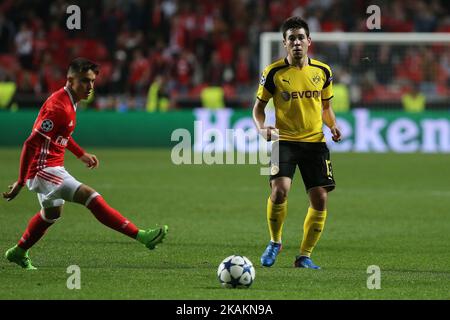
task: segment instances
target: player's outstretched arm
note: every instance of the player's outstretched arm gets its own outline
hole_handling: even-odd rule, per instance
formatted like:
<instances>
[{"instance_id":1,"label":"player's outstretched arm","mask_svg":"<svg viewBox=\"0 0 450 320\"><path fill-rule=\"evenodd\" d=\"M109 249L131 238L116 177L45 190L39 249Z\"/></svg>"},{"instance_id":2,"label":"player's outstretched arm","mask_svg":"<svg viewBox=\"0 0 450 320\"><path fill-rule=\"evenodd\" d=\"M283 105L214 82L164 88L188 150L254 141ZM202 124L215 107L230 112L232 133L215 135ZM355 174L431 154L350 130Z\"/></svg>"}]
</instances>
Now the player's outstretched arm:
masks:
<instances>
[{"instance_id":1,"label":"player's outstretched arm","mask_svg":"<svg viewBox=\"0 0 450 320\"><path fill-rule=\"evenodd\" d=\"M34 152L34 145L44 138L37 133L33 131L32 133L24 143L21 154L20 159L19 175L18 180L9 186L9 191L2 193L3 197L8 201L13 200L20 192L22 188L25 184L26 179Z\"/></svg>"},{"instance_id":2,"label":"player's outstretched arm","mask_svg":"<svg viewBox=\"0 0 450 320\"><path fill-rule=\"evenodd\" d=\"M331 106L331 100L324 100L326 101L322 101L323 109L322 117L324 122L330 129L332 136L332 140L336 142L340 141L342 137L340 130L337 126L336 122L336 118L333 110Z\"/></svg>"},{"instance_id":3,"label":"player's outstretched arm","mask_svg":"<svg viewBox=\"0 0 450 320\"><path fill-rule=\"evenodd\" d=\"M11 185L7 188L9 188L9 191L5 192L2 193L4 199L5 199L8 201L10 201L14 199L20 192L23 186L24 185L19 184L18 180Z\"/></svg>"}]
</instances>

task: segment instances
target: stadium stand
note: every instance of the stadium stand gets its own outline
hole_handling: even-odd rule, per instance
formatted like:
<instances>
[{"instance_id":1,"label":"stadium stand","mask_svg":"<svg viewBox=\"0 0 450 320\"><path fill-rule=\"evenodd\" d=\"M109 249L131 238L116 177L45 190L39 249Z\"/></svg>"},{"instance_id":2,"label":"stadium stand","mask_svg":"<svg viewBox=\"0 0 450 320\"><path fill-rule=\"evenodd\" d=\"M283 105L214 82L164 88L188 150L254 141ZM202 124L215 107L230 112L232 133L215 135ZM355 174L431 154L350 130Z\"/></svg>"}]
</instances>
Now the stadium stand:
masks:
<instances>
[{"instance_id":1,"label":"stadium stand","mask_svg":"<svg viewBox=\"0 0 450 320\"><path fill-rule=\"evenodd\" d=\"M72 58L82 56L92 59L101 64L101 73L98 79L95 99L84 107L102 110L155 110L146 107L150 86L159 77L165 77L163 93L169 98L168 109L201 107L201 93L204 87L222 86L227 107L251 108L259 75L259 33L267 31L277 31L282 20L287 16L300 15L307 20L313 32L353 31L365 32L365 11L368 5L379 4L383 13L381 32L450 32L449 2L442 0L383 1L309 0L182 0L78 1L82 15L82 30L68 30L66 26L66 9L71 3L64 0L23 1L3 0L0 5L0 83L16 82L15 95L8 105L22 108L39 107L48 94L64 84L64 71ZM450 46L434 46L416 50L406 48L399 50L386 45L378 48L373 58L383 72L367 76L357 57L364 56L367 46L355 46L346 52L330 46L326 59L342 80L349 73L362 93L356 100L359 106L371 107L375 101L380 106L390 105L402 109L402 97L414 86L419 88L429 101L439 101L440 97L449 98ZM356 105L353 98L350 107ZM344 66L341 61L349 61Z\"/></svg>"}]
</instances>

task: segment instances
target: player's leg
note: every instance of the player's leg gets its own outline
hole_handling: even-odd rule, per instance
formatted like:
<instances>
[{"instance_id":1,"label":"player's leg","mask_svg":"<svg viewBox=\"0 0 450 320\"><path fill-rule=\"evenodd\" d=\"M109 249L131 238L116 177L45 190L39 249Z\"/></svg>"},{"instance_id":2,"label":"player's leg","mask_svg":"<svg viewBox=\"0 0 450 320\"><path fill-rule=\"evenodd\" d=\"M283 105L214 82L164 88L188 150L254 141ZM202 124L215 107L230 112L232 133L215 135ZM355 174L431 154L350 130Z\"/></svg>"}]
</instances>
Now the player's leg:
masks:
<instances>
[{"instance_id":1,"label":"player's leg","mask_svg":"<svg viewBox=\"0 0 450 320\"><path fill-rule=\"evenodd\" d=\"M327 215L327 206L328 192L334 189L335 185L332 172L328 149L325 144L317 144L310 149L304 150L305 157L300 169L308 193L310 205L307 212L303 227L303 235L300 247L300 255L296 257L295 266L304 268L321 269L311 261L311 255L323 232Z\"/></svg>"},{"instance_id":2,"label":"player's leg","mask_svg":"<svg viewBox=\"0 0 450 320\"><path fill-rule=\"evenodd\" d=\"M322 187L316 187L309 190L308 194L310 199L310 203L304 223L303 230L303 236L300 248L300 255L296 260L296 266L301 267L316 269L320 268L313 263L310 257L322 234L324 228L327 215L326 205L327 199L327 190Z\"/></svg>"},{"instance_id":3,"label":"player's leg","mask_svg":"<svg viewBox=\"0 0 450 320\"><path fill-rule=\"evenodd\" d=\"M56 220L60 217L64 201L58 195L58 191L62 184L62 180L51 172L54 168L45 168L42 172L38 173L35 177L27 181L27 185L30 191L36 192L41 208L42 209L30 219L27 227L17 245L9 249L5 254L6 257L9 261L14 262L26 269L35 269L32 265L28 250L38 241L42 238L48 228L53 225Z\"/></svg>"},{"instance_id":4,"label":"player's leg","mask_svg":"<svg viewBox=\"0 0 450 320\"><path fill-rule=\"evenodd\" d=\"M273 265L279 252L282 250L282 231L287 212L287 196L289 192L292 181L291 178L285 177L279 177L271 180L271 193L267 201L267 221L271 239L264 252L261 257L261 264L264 266L269 267Z\"/></svg>"},{"instance_id":5,"label":"player's leg","mask_svg":"<svg viewBox=\"0 0 450 320\"><path fill-rule=\"evenodd\" d=\"M287 199L296 167L295 150L295 145L280 140L278 143L274 143L272 147L270 184L271 188L271 193L267 203L267 221L271 239L264 252L261 258L261 265L269 267L273 265L278 254L282 248L282 233L283 227L287 214Z\"/></svg>"},{"instance_id":6,"label":"player's leg","mask_svg":"<svg viewBox=\"0 0 450 320\"><path fill-rule=\"evenodd\" d=\"M17 245L7 250L5 256L9 261L17 264L23 268L31 270L36 269L32 264L28 250L37 242L42 238L48 228L53 225L56 220L60 217L62 210L62 205L54 207L43 208L30 219L27 227Z\"/></svg>"},{"instance_id":7,"label":"player's leg","mask_svg":"<svg viewBox=\"0 0 450 320\"><path fill-rule=\"evenodd\" d=\"M271 194L268 200L267 207L267 219L271 240L276 243L281 243L282 235L282 230L283 226L287 213L287 197L292 183L292 179L288 177L279 177L271 181Z\"/></svg>"},{"instance_id":8,"label":"player's leg","mask_svg":"<svg viewBox=\"0 0 450 320\"><path fill-rule=\"evenodd\" d=\"M139 229L119 212L113 208L109 206L100 194L90 187L84 184L79 185L74 194L72 201L84 205L92 212L96 219L103 224L136 240L146 245L147 248L154 249L159 242L160 244L168 232L168 228L166 225L153 229L141 230Z\"/></svg>"}]
</instances>

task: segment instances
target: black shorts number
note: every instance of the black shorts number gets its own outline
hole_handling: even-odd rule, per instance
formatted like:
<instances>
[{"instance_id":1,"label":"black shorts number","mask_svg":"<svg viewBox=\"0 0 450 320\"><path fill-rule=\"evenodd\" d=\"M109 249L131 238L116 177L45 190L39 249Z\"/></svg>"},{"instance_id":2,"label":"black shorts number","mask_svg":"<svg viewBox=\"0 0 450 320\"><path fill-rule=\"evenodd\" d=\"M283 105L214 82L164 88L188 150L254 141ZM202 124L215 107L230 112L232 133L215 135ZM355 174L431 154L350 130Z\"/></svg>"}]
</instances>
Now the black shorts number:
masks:
<instances>
[{"instance_id":1,"label":"black shorts number","mask_svg":"<svg viewBox=\"0 0 450 320\"><path fill-rule=\"evenodd\" d=\"M301 173L306 190L320 186L325 187L330 191L335 188L335 184L329 150L325 142L318 143L306 142L276 141L273 145L272 149L271 168L271 173L270 180L280 177L288 177L292 179L294 175L297 165Z\"/></svg>"}]
</instances>

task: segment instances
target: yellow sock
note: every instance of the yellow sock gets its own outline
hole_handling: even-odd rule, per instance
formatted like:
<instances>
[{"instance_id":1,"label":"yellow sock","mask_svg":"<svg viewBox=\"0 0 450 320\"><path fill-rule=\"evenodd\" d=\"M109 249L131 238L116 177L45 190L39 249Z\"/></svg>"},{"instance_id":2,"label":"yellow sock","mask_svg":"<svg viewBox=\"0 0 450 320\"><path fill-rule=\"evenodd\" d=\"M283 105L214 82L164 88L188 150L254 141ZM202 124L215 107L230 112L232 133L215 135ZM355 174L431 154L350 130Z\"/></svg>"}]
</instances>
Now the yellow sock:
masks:
<instances>
[{"instance_id":1,"label":"yellow sock","mask_svg":"<svg viewBox=\"0 0 450 320\"><path fill-rule=\"evenodd\" d=\"M269 228L270 235L273 242L281 243L282 229L287 213L287 198L284 203L278 204L274 204L269 196L267 204L267 220Z\"/></svg>"},{"instance_id":2,"label":"yellow sock","mask_svg":"<svg viewBox=\"0 0 450 320\"><path fill-rule=\"evenodd\" d=\"M300 249L300 254L306 256L310 257L310 256L320 237L322 233L324 227L327 214L327 211L318 211L310 207L309 208L304 223L304 229L303 238Z\"/></svg>"}]
</instances>

